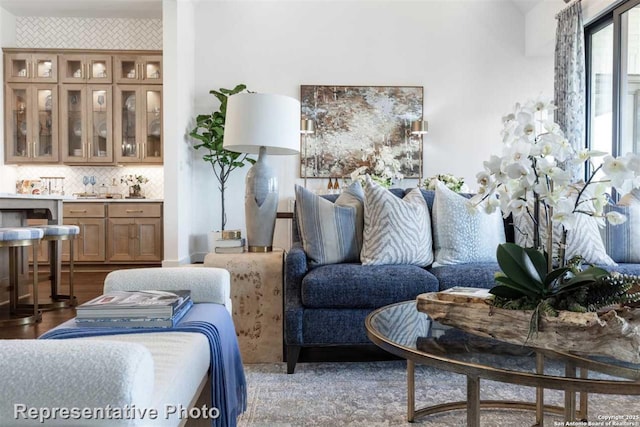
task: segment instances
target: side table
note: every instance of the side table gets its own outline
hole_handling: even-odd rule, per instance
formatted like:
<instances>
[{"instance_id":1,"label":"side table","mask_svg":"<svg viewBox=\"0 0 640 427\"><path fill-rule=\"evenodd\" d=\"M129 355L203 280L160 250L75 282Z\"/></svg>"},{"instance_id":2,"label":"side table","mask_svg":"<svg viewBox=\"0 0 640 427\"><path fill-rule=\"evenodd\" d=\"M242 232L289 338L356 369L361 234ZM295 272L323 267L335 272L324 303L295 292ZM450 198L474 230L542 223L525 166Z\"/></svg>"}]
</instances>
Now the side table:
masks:
<instances>
[{"instance_id":1,"label":"side table","mask_svg":"<svg viewBox=\"0 0 640 427\"><path fill-rule=\"evenodd\" d=\"M223 268L230 272L231 280L231 298L233 306L233 318L240 349L244 363L283 362L283 272L284 250L275 248L272 252L262 253L223 254L213 253L206 254L203 266Z\"/></svg>"}]
</instances>

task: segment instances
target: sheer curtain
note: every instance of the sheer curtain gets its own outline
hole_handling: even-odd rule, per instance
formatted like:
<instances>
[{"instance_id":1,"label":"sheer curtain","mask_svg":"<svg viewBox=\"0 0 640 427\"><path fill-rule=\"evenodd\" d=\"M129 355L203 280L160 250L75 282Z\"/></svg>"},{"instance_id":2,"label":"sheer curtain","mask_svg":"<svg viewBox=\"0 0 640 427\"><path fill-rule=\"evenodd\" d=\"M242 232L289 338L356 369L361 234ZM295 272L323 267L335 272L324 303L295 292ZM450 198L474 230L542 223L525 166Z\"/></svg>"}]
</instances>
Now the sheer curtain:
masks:
<instances>
[{"instance_id":1,"label":"sheer curtain","mask_svg":"<svg viewBox=\"0 0 640 427\"><path fill-rule=\"evenodd\" d=\"M555 56L555 89L554 100L557 107L555 115L555 120L561 127L572 146L577 150L585 149L585 94L586 90L585 77L584 36L581 1L578 0L563 10L556 16L557 22Z\"/></svg>"}]
</instances>

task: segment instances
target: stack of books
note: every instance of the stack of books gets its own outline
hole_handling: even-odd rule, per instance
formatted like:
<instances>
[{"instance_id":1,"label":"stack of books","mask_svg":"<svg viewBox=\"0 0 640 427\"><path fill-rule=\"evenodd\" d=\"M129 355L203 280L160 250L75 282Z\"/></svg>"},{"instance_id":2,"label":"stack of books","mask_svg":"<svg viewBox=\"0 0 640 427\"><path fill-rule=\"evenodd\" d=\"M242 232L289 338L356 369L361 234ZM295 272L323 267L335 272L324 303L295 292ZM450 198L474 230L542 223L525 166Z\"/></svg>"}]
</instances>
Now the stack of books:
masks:
<instances>
[{"instance_id":1,"label":"stack of books","mask_svg":"<svg viewBox=\"0 0 640 427\"><path fill-rule=\"evenodd\" d=\"M173 327L180 321L193 305L189 290L163 291L142 290L144 291L114 291L96 298L77 307L76 323L80 326L87 327L111 327L140 328Z\"/></svg>"},{"instance_id":2,"label":"stack of books","mask_svg":"<svg viewBox=\"0 0 640 427\"><path fill-rule=\"evenodd\" d=\"M241 237L241 230L226 230L218 233L217 232L216 239L214 242L214 249L215 253L225 254L240 253L244 253L245 243L245 239Z\"/></svg>"}]
</instances>

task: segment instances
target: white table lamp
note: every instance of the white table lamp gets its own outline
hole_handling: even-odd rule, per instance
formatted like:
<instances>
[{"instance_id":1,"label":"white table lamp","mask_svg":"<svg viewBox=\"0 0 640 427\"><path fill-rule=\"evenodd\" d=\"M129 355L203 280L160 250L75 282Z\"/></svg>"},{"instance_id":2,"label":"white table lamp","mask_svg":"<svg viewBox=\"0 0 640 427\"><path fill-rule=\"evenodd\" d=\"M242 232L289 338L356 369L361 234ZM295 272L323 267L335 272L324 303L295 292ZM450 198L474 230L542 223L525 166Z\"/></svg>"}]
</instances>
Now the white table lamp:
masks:
<instances>
[{"instance_id":1,"label":"white table lamp","mask_svg":"<svg viewBox=\"0 0 640 427\"><path fill-rule=\"evenodd\" d=\"M266 154L283 155L291 155L299 152L300 119L300 104L298 100L287 96L271 94L242 93L228 97L223 147L230 151L253 154L259 154L258 160L247 173L246 180L245 211L248 247L250 252L271 252L278 204L278 188L277 175L268 163Z\"/></svg>"}]
</instances>

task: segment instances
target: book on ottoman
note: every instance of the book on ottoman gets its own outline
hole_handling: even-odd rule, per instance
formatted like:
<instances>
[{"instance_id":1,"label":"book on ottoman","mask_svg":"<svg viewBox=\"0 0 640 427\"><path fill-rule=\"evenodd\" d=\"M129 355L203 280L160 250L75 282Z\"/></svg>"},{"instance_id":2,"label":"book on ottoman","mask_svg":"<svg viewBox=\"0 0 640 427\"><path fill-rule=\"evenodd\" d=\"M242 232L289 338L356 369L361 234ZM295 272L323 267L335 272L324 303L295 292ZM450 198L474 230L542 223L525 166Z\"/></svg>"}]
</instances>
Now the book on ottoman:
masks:
<instances>
[{"instance_id":1,"label":"book on ottoman","mask_svg":"<svg viewBox=\"0 0 640 427\"><path fill-rule=\"evenodd\" d=\"M151 290L147 291L116 291L100 296L77 307L77 320L90 319L133 319L137 318L146 319L171 319L189 302L191 302L190 291L186 290L168 291L160 291Z\"/></svg>"},{"instance_id":2,"label":"book on ottoman","mask_svg":"<svg viewBox=\"0 0 640 427\"><path fill-rule=\"evenodd\" d=\"M189 299L178 308L172 316L168 317L108 317L102 318L98 317L88 318L76 318L76 324L83 327L98 328L169 328L175 326L193 306L193 301Z\"/></svg>"}]
</instances>

